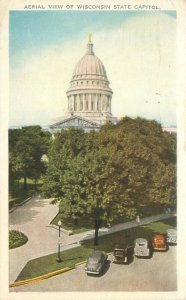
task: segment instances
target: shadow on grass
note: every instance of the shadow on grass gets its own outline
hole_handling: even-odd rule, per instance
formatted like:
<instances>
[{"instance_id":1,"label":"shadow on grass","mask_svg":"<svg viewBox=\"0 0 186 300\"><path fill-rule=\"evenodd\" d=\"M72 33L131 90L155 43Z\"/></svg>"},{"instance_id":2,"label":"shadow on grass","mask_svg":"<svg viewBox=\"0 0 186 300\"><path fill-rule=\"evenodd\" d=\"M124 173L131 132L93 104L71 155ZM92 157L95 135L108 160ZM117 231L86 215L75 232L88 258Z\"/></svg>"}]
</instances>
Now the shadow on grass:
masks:
<instances>
[{"instance_id":1,"label":"shadow on grass","mask_svg":"<svg viewBox=\"0 0 186 300\"><path fill-rule=\"evenodd\" d=\"M120 244L118 243L123 243L127 242L128 245L133 246L134 244L134 240L139 237L144 238L150 240L151 235L154 233L153 229L147 228L146 229L144 225L139 227L131 228L121 231L100 237L99 240L99 245L95 246L94 244L94 240L92 239L87 240L83 240L80 242L82 246L89 248L93 248L96 250L102 250L108 252L110 252L114 250L115 245Z\"/></svg>"},{"instance_id":2,"label":"shadow on grass","mask_svg":"<svg viewBox=\"0 0 186 300\"><path fill-rule=\"evenodd\" d=\"M167 220L160 221L149 224L131 228L127 229L114 233L112 233L108 235L104 235L99 237L99 245L95 246L94 243L94 239L88 239L80 241L81 245L86 248L94 248L94 250L102 250L108 252L110 252L114 250L115 245L122 243L126 243L131 246L134 246L134 242L136 238L144 238L148 240L150 242L152 235L156 232L166 233L165 232L169 227L174 227L174 224L176 224L176 217L174 217Z\"/></svg>"},{"instance_id":3,"label":"shadow on grass","mask_svg":"<svg viewBox=\"0 0 186 300\"><path fill-rule=\"evenodd\" d=\"M62 259L61 257L61 262L66 262L78 259L81 259L82 257L83 256L79 256L77 257L70 258L66 259Z\"/></svg>"},{"instance_id":4,"label":"shadow on grass","mask_svg":"<svg viewBox=\"0 0 186 300\"><path fill-rule=\"evenodd\" d=\"M64 219L63 215L60 213L59 212L51 222L50 224L57 225L59 220L62 222L62 226L65 230L69 230L73 231L74 235L75 233L79 233L90 230L94 227L94 223L93 219L89 218L85 216L85 217L80 219L77 224L75 224L73 219L71 218L66 218Z\"/></svg>"},{"instance_id":5,"label":"shadow on grass","mask_svg":"<svg viewBox=\"0 0 186 300\"><path fill-rule=\"evenodd\" d=\"M162 221L163 223L171 226L172 227L177 227L177 218L175 217L167 219L166 219Z\"/></svg>"}]
</instances>

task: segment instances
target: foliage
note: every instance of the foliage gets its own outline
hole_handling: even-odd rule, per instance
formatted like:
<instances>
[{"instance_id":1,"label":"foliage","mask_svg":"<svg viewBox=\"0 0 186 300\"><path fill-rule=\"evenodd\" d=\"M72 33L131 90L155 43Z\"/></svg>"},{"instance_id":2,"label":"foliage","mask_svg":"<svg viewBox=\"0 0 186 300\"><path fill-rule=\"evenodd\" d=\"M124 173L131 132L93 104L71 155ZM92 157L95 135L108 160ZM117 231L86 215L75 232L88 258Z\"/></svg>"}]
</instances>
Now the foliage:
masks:
<instances>
[{"instance_id":1,"label":"foliage","mask_svg":"<svg viewBox=\"0 0 186 300\"><path fill-rule=\"evenodd\" d=\"M26 189L26 183L27 178L34 179L36 183L37 181L45 170L45 162L42 161L42 156L47 153L50 142L50 137L49 133L43 132L40 126L27 126L29 127L24 127L20 129L10 129L9 132L9 175L10 181L17 180L24 177L24 189Z\"/></svg>"},{"instance_id":2,"label":"foliage","mask_svg":"<svg viewBox=\"0 0 186 300\"><path fill-rule=\"evenodd\" d=\"M116 244L124 240L129 244L133 242L136 237L144 237L149 238L153 233L158 231L164 233L166 229L171 228L176 226L175 219L169 219L164 221L151 223L152 224L142 226L135 228L128 229L118 232L100 237L100 244L97 246L94 245L94 241L92 239L82 242L82 246L63 251L61 253L62 262L56 262L57 257L57 253L34 259L28 262L23 269L16 280L17 281L32 278L52 272L67 267L74 268L76 263L86 261L89 256L93 251L98 249L103 250L107 252L112 252Z\"/></svg>"},{"instance_id":3,"label":"foliage","mask_svg":"<svg viewBox=\"0 0 186 300\"><path fill-rule=\"evenodd\" d=\"M27 199L28 198L36 195L36 194L40 189L42 183L41 180L38 180L37 184L35 184L34 180L28 178L27 181L27 189L24 189L24 183L22 178L19 180L11 180L9 183L9 208L11 208L13 203L11 202L16 202L14 204L20 203ZM13 201L12 200L13 198Z\"/></svg>"},{"instance_id":4,"label":"foliage","mask_svg":"<svg viewBox=\"0 0 186 300\"><path fill-rule=\"evenodd\" d=\"M16 230L10 230L9 233L9 248L12 249L19 247L25 244L28 240L27 236L21 232Z\"/></svg>"},{"instance_id":5,"label":"foliage","mask_svg":"<svg viewBox=\"0 0 186 300\"><path fill-rule=\"evenodd\" d=\"M57 198L60 202L60 213L66 218L71 217L76 224L80 218L85 215L94 218L95 225L95 244L98 244L98 231L102 223L111 226L117 218L123 217L132 219L141 212L142 208L158 204L163 206L166 205L174 206L176 199L176 188L175 184L176 180L176 150L175 141L169 133L163 132L161 127L156 121L148 121L140 118L134 119L126 117L121 120L117 125L107 124L101 128L100 132L94 132L86 133L82 131L73 129L56 134L48 155L49 161L46 175L44 177L44 182L43 191L45 195Z\"/></svg>"}]
</instances>

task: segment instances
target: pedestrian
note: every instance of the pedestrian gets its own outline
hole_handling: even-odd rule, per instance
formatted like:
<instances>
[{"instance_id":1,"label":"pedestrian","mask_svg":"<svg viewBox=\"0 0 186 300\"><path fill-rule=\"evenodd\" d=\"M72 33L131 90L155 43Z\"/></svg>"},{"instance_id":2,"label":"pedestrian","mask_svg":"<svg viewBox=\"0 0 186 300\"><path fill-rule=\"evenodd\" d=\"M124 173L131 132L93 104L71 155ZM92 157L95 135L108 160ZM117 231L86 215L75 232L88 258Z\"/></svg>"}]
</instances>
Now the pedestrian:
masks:
<instances>
[{"instance_id":1,"label":"pedestrian","mask_svg":"<svg viewBox=\"0 0 186 300\"><path fill-rule=\"evenodd\" d=\"M140 219L139 214L136 218L136 223L139 224L140 223Z\"/></svg>"}]
</instances>

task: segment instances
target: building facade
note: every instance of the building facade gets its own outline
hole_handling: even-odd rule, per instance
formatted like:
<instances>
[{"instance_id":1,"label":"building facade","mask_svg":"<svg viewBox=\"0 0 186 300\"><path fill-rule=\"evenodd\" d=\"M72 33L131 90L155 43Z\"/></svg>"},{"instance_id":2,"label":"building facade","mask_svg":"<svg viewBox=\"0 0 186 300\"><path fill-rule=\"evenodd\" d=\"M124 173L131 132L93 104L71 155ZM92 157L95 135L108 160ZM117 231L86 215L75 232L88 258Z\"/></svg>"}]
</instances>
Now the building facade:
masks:
<instances>
[{"instance_id":1,"label":"building facade","mask_svg":"<svg viewBox=\"0 0 186 300\"><path fill-rule=\"evenodd\" d=\"M74 70L67 93L68 109L64 117L61 118L56 122L50 125L50 131L53 133L62 129L72 128L70 127L83 129L86 131L95 130L99 130L100 126L108 122L116 123L118 119L112 116L111 108L111 104L113 92L109 85L110 85L109 81L107 77L106 71L104 66L100 59L94 54L93 45L91 39L91 35L89 35L89 41L88 41L86 54L82 57L75 67Z\"/></svg>"}]
</instances>

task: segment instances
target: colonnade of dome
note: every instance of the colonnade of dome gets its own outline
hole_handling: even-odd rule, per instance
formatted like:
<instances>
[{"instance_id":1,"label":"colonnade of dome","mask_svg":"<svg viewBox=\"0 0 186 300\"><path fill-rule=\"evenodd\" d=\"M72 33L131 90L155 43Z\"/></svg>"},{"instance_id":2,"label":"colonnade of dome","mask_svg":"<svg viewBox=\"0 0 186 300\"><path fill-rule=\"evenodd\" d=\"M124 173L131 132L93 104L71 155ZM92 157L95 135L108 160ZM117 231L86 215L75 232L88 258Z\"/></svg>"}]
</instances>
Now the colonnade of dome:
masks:
<instances>
[{"instance_id":1,"label":"colonnade of dome","mask_svg":"<svg viewBox=\"0 0 186 300\"><path fill-rule=\"evenodd\" d=\"M104 112L111 113L111 97L107 95L94 93L85 93L87 94L81 93L83 94L75 94L71 96L68 97L68 111L71 112Z\"/></svg>"}]
</instances>

